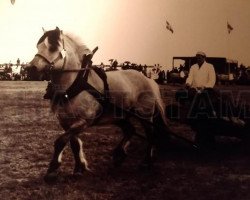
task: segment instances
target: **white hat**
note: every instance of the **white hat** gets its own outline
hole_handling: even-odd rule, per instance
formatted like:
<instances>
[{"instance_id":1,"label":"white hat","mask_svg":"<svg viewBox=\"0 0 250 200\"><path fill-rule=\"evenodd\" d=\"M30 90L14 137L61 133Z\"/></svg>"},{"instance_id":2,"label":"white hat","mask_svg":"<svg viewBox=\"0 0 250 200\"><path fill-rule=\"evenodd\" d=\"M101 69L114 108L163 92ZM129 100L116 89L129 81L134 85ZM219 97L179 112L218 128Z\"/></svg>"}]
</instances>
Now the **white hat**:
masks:
<instances>
[{"instance_id":1,"label":"white hat","mask_svg":"<svg viewBox=\"0 0 250 200\"><path fill-rule=\"evenodd\" d=\"M200 55L204 57L206 57L206 54L204 52L200 51L199 50L196 54L196 55Z\"/></svg>"}]
</instances>

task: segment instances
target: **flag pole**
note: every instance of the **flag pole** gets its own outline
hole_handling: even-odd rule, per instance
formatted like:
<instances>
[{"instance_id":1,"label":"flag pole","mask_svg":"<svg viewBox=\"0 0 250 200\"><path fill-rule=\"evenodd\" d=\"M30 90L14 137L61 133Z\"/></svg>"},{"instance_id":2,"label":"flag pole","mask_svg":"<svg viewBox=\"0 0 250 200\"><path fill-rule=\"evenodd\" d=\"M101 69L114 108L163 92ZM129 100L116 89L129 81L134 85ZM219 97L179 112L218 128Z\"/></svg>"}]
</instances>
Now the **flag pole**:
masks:
<instances>
[{"instance_id":1,"label":"flag pole","mask_svg":"<svg viewBox=\"0 0 250 200\"><path fill-rule=\"evenodd\" d=\"M227 38L228 44L228 58L231 59L231 40L230 42L231 38L230 40L230 35L233 29L233 28L229 23L227 20L227 30L228 34ZM231 71L230 67L230 63L228 61L228 75L230 75Z\"/></svg>"},{"instance_id":2,"label":"flag pole","mask_svg":"<svg viewBox=\"0 0 250 200\"><path fill-rule=\"evenodd\" d=\"M172 26L169 22L170 21L166 20L166 27L165 28L173 34L174 34L174 30ZM172 71L174 68L174 60L172 60Z\"/></svg>"}]
</instances>

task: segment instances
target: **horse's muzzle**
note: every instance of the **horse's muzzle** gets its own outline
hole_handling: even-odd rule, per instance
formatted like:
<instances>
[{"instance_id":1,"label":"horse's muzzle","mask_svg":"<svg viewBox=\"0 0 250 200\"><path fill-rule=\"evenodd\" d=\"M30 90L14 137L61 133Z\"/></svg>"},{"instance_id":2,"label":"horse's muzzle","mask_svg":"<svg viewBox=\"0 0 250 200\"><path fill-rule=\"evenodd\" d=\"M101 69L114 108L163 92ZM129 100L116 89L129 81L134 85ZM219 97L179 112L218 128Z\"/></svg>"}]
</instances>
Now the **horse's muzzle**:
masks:
<instances>
[{"instance_id":1,"label":"horse's muzzle","mask_svg":"<svg viewBox=\"0 0 250 200\"><path fill-rule=\"evenodd\" d=\"M37 63L37 61L40 62L35 58L28 64L30 65L26 68L27 70L28 76L30 80L49 80L49 76L50 78L48 71L50 70L48 70L50 66L46 66L41 68L37 66L42 63ZM43 62L42 64L44 64Z\"/></svg>"}]
</instances>

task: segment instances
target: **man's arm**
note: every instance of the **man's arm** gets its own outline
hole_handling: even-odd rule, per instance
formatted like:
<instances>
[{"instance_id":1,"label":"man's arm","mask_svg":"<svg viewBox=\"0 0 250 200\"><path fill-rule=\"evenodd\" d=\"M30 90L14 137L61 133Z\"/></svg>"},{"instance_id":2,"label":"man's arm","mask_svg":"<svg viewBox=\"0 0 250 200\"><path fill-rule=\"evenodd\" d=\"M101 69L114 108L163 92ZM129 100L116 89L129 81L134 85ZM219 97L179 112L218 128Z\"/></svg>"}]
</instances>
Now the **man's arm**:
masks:
<instances>
[{"instance_id":1,"label":"man's arm","mask_svg":"<svg viewBox=\"0 0 250 200\"><path fill-rule=\"evenodd\" d=\"M208 77L209 75L208 80L208 81L205 87L208 88L213 88L215 86L216 80L216 75L213 65L210 65L208 72Z\"/></svg>"},{"instance_id":2,"label":"man's arm","mask_svg":"<svg viewBox=\"0 0 250 200\"><path fill-rule=\"evenodd\" d=\"M186 80L186 86L190 87L192 85L193 79L193 66L191 66L188 76Z\"/></svg>"}]
</instances>

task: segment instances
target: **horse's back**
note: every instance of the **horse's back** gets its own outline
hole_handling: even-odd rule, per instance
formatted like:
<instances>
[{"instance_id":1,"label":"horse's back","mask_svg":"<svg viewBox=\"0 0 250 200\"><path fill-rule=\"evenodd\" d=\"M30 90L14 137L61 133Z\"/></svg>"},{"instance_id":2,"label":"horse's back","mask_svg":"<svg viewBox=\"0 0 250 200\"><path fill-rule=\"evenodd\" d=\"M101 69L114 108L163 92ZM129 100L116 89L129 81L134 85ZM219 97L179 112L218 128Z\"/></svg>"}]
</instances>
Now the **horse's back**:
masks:
<instances>
[{"instance_id":1,"label":"horse's back","mask_svg":"<svg viewBox=\"0 0 250 200\"><path fill-rule=\"evenodd\" d=\"M134 89L139 90L150 90L151 87L147 77L146 77L141 73L135 70L119 70L115 71L107 72L107 76L108 82L110 86L110 90L117 90L119 87L122 91L126 91L130 92L134 90Z\"/></svg>"},{"instance_id":2,"label":"horse's back","mask_svg":"<svg viewBox=\"0 0 250 200\"><path fill-rule=\"evenodd\" d=\"M161 98L158 85L153 80L149 79L139 72L134 70L123 70L119 71L113 71L107 73L108 82L110 90L111 97L116 101L115 103L124 107L134 107L139 108L143 110L145 109L149 109L151 110L146 112L154 112L154 107L156 102Z\"/></svg>"}]
</instances>

